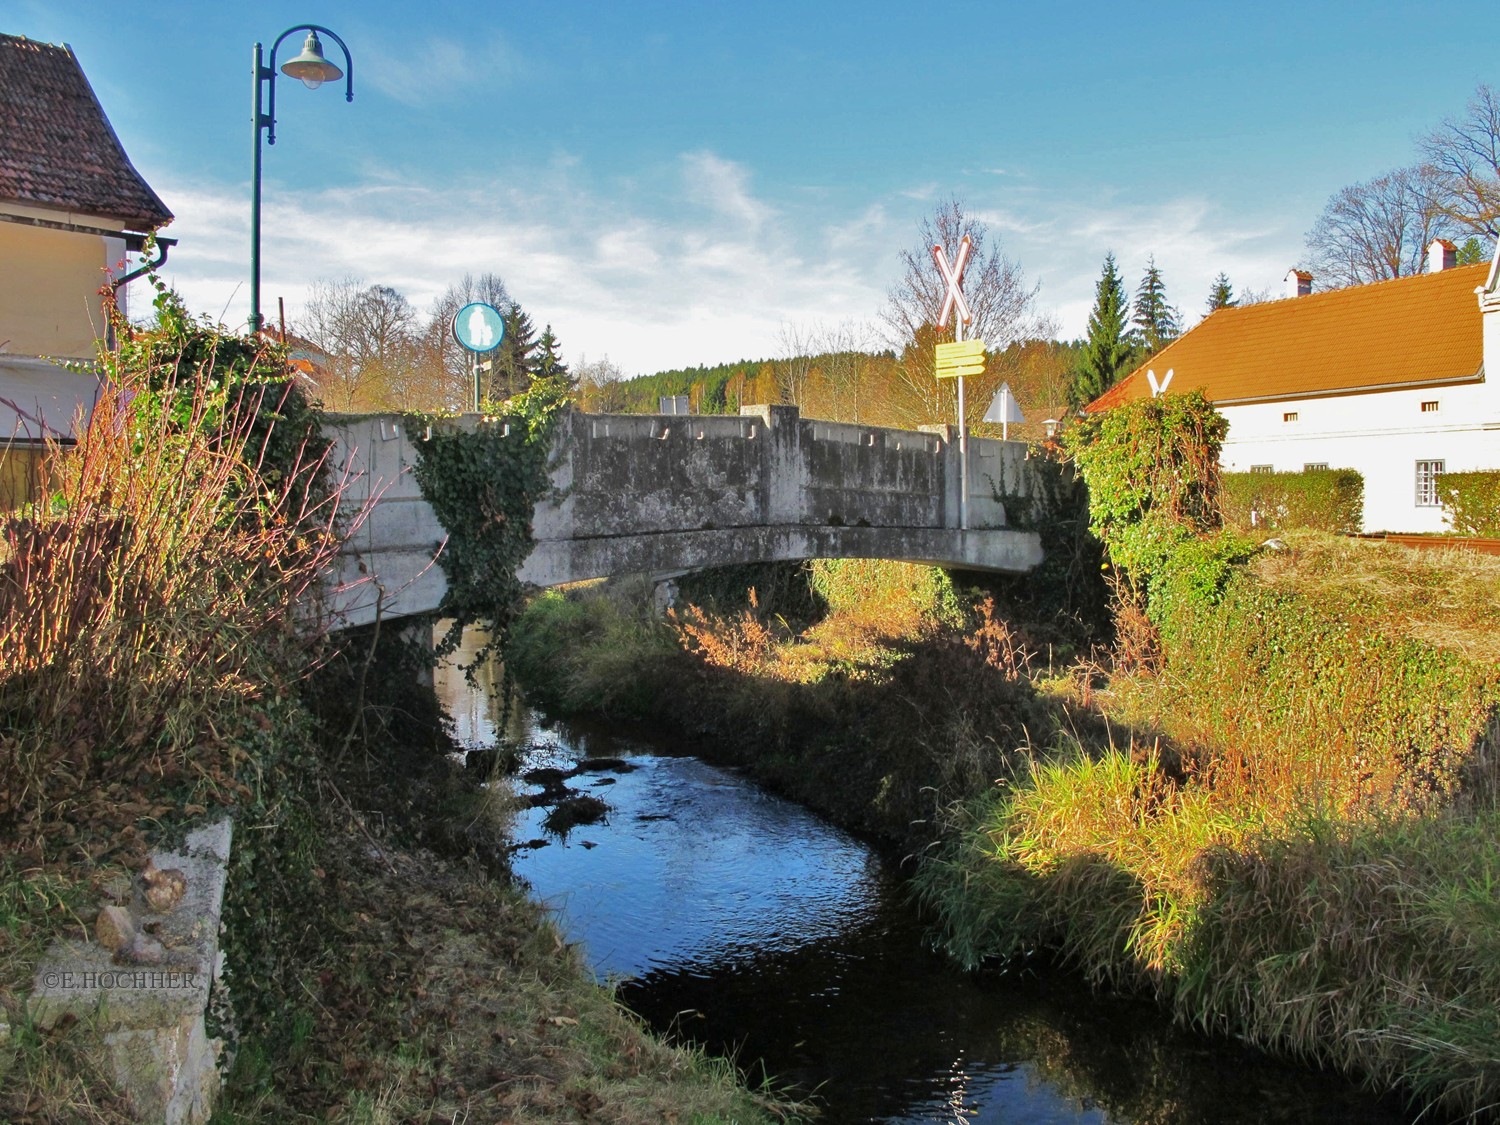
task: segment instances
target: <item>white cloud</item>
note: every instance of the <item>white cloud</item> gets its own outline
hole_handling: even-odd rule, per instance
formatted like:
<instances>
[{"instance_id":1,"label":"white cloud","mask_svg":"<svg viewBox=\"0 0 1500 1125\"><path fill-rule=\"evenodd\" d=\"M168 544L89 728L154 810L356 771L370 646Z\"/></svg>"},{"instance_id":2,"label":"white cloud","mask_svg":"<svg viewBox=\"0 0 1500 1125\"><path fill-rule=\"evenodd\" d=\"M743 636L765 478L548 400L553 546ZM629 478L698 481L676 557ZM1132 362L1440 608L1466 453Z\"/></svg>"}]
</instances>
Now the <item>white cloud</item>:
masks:
<instances>
[{"instance_id":1,"label":"white cloud","mask_svg":"<svg viewBox=\"0 0 1500 1125\"><path fill-rule=\"evenodd\" d=\"M491 183L440 188L385 182L317 193L269 190L263 210L262 313L274 321L278 296L285 296L289 321L295 321L315 280L349 275L401 289L421 308L466 272L497 271L540 327L551 322L569 356L608 354L630 373L775 353L777 329L785 321L816 317L839 320L866 315L881 296L881 280L838 253L808 259L826 240L802 245L785 217L752 194L745 169L710 152L683 156L681 186L675 198L632 204L574 184L563 168L541 188L497 190ZM194 307L242 324L248 313L248 201L215 185L158 184L179 217L168 232L181 240L164 273Z\"/></svg>"},{"instance_id":2,"label":"white cloud","mask_svg":"<svg viewBox=\"0 0 1500 1125\"><path fill-rule=\"evenodd\" d=\"M380 176L355 187L314 193L272 185L266 195L263 228L263 313L273 321L281 295L294 322L315 280L350 276L397 287L423 308L465 273L498 272L538 325L552 324L569 357L609 355L629 373L774 355L783 323L863 321L877 313L898 268L896 254L916 236L915 218L902 192L870 200L854 215L829 216L793 189L777 207L757 195L745 167L707 151L685 154L662 175L590 185L577 162L562 156L524 186L496 187L497 177L437 187ZM1192 195L1128 204L1091 185L1067 194L1007 191L997 185L994 196L969 203L1040 290L1040 311L1054 313L1064 337L1083 335L1103 255L1112 248L1132 292L1151 252L1164 272L1169 296L1190 323L1197 319L1213 277L1223 269L1237 288L1274 286L1300 245L1300 235L1271 220L1252 221ZM248 312L248 194L219 185L161 182L157 187L179 217L167 232L181 240L164 273L194 307L242 324Z\"/></svg>"},{"instance_id":3,"label":"white cloud","mask_svg":"<svg viewBox=\"0 0 1500 1125\"><path fill-rule=\"evenodd\" d=\"M389 48L377 42L361 49L370 56L368 64L361 60L359 82L368 82L384 94L408 106L423 107L441 103L462 96L465 87L483 83L489 88L508 85L527 76L527 59L498 34L489 33L481 41L465 42L435 37L419 43L401 43ZM326 45L325 52L336 48Z\"/></svg>"}]
</instances>

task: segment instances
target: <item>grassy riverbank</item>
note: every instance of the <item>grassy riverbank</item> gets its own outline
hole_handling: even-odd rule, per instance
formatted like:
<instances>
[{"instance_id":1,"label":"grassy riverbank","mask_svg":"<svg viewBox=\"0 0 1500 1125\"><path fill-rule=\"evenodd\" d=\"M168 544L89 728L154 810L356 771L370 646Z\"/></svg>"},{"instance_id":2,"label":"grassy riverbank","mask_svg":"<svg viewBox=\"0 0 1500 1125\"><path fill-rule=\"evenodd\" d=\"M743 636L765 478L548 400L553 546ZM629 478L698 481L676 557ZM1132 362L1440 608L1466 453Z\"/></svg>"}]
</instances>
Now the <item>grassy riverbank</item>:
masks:
<instances>
[{"instance_id":1,"label":"grassy riverbank","mask_svg":"<svg viewBox=\"0 0 1500 1125\"><path fill-rule=\"evenodd\" d=\"M1495 797L1495 707L1500 698L1500 563L1479 555L1425 552L1312 535L1288 536L1289 550L1264 554L1231 577L1220 601L1183 604L1162 618L1160 668L1118 672L1092 700L1113 722L1113 740L1102 745L1066 739L1035 755L1030 770L981 801L961 839L919 877L924 893L942 915L954 952L970 964L1039 944L1059 948L1097 978L1153 988L1186 1020L1335 1064L1385 1087L1406 1087L1419 1102L1475 1113L1500 1097L1500 929L1496 882L1500 816Z\"/></svg>"},{"instance_id":2,"label":"grassy riverbank","mask_svg":"<svg viewBox=\"0 0 1500 1125\"><path fill-rule=\"evenodd\" d=\"M693 588L685 586L684 605L663 621L651 608L649 583L625 581L543 593L531 602L514 626L507 659L529 697L556 715L593 714L616 719L648 720L710 745L710 754L742 761L762 781L845 825L915 849L933 842L950 807L983 791L993 778L1012 772L1029 731L1067 723L1075 716L1069 702L1034 692L1029 675L1045 662L1043 644L1028 642L983 594L958 592L943 572L922 565L853 561L816 561L805 571L772 568L759 573L760 586L802 586L802 596L779 599L803 609L810 600L823 607L821 618L803 628L779 612L776 599L724 598L693 607Z\"/></svg>"},{"instance_id":3,"label":"grassy riverbank","mask_svg":"<svg viewBox=\"0 0 1500 1125\"><path fill-rule=\"evenodd\" d=\"M649 1035L595 984L540 910L509 884L495 813L474 778L452 768L432 694L415 691L415 667L386 650L369 659L373 637L324 638L306 609L337 549L337 487L323 475L317 421L272 351L197 323L162 289L157 327L144 333L116 319L120 350L101 357L111 386L71 452L58 456L48 501L0 520L0 1119L11 1123L122 1122L134 1119L97 1060L97 1035L86 1020L44 1032L28 1022L26 1004L35 966L57 936L89 937L100 902L140 869L147 852L200 821L228 814L238 821L224 910L227 985L210 1004L210 1034L223 1037L233 1056L218 1122L762 1121L784 1116L784 1107L745 1090L728 1064L669 1047Z\"/></svg>"},{"instance_id":4,"label":"grassy riverbank","mask_svg":"<svg viewBox=\"0 0 1500 1125\"><path fill-rule=\"evenodd\" d=\"M652 619L642 588L620 583L542 595L517 623L512 664L523 684L550 708L663 722L749 764L761 778L839 821L914 848L941 837L917 876L956 956L973 965L1043 947L1057 950L1102 983L1154 991L1182 1020L1334 1065L1428 1105L1475 1113L1500 1095L1500 950L1494 709L1500 695L1500 562L1465 554L1424 553L1318 535L1286 535L1289 548L1214 567L1215 581L1183 585L1154 618L1122 610L1122 648L1136 659L1047 667L1019 628L968 602L933 572L882 564L815 564L815 586L836 590L821 621L799 630L756 608Z\"/></svg>"}]
</instances>

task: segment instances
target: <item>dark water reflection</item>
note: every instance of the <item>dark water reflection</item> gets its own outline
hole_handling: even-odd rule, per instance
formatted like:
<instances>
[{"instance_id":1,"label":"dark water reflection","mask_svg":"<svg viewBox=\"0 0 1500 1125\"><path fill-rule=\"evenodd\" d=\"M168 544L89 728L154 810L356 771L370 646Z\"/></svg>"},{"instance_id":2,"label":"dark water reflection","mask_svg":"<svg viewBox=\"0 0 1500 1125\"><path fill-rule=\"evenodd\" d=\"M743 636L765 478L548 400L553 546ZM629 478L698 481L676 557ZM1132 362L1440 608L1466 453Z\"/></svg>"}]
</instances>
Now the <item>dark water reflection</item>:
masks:
<instances>
[{"instance_id":1,"label":"dark water reflection","mask_svg":"<svg viewBox=\"0 0 1500 1125\"><path fill-rule=\"evenodd\" d=\"M542 828L545 806L523 812L515 839L547 842L516 853L515 868L550 905L601 976L620 978L620 998L652 1024L735 1056L743 1068L816 1093L828 1122L1088 1122L1151 1123L1408 1122L1411 1117L1331 1076L1289 1066L1233 1044L1176 1029L1149 1003L1096 996L1073 975L1048 966L1005 976L964 974L922 944L922 930L891 864L855 838L721 768L597 730L526 728L509 732L529 745L526 768L571 771L576 763L605 758L623 761L565 779L572 792L602 797L608 819L551 836ZM448 679L439 686L460 714L459 727L478 745L492 740L494 713Z\"/></svg>"}]
</instances>

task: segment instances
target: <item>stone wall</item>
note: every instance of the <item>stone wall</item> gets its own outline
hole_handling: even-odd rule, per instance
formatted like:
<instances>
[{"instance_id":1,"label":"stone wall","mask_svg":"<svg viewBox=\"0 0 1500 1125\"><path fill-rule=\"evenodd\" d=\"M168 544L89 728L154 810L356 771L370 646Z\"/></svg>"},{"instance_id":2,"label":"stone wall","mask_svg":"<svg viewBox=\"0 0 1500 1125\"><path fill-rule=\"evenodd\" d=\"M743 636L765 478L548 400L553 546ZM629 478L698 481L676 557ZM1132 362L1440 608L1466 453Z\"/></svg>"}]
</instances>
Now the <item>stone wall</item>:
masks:
<instances>
[{"instance_id":1,"label":"stone wall","mask_svg":"<svg viewBox=\"0 0 1500 1125\"><path fill-rule=\"evenodd\" d=\"M875 557L1016 572L1032 569L1042 558L1037 535L1011 529L998 493L1031 494L1032 480L1023 443L971 438L968 528L960 528L960 458L956 427L942 426L910 431L805 419L792 406L753 406L736 416L567 414L561 421L550 468L554 494L536 506L533 531L537 546L520 571L521 578L540 587L620 573L676 571L736 563L817 557ZM403 418L376 416L336 418L331 424L349 512L370 500L370 512L349 536L342 567L329 583L329 607L349 625L435 610L446 584L434 560L445 535L410 475L417 455ZM462 425L490 424L468 415Z\"/></svg>"}]
</instances>

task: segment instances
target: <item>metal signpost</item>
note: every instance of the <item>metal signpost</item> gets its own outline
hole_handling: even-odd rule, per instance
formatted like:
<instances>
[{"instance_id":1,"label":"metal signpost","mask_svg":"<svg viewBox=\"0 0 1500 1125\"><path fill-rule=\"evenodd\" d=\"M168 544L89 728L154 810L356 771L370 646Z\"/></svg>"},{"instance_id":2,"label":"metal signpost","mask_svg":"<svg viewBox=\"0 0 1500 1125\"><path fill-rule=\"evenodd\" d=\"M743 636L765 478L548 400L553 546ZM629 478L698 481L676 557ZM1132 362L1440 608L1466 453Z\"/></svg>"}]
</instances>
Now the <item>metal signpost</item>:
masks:
<instances>
[{"instance_id":1,"label":"metal signpost","mask_svg":"<svg viewBox=\"0 0 1500 1125\"><path fill-rule=\"evenodd\" d=\"M932 251L935 262L946 283L946 291L937 324L938 329L945 327L950 313L955 313L955 343L951 345L939 344L937 378L957 377L960 460L960 499L959 528L967 528L969 499L969 476L967 430L965 419L965 375L983 372L983 341L971 341L968 350L964 349L964 327L973 320L962 290L963 276L972 247L968 234L961 239L955 262L950 265L941 244L934 245ZM974 344L978 349L977 369L972 359Z\"/></svg>"},{"instance_id":2,"label":"metal signpost","mask_svg":"<svg viewBox=\"0 0 1500 1125\"><path fill-rule=\"evenodd\" d=\"M481 391L480 378L483 367L480 356L497 350L504 339L504 320L498 310L485 302L472 302L462 307L454 316L451 327L453 338L472 355L473 409L476 414L481 410Z\"/></svg>"}]
</instances>

